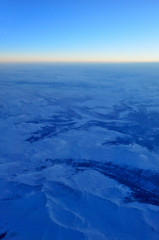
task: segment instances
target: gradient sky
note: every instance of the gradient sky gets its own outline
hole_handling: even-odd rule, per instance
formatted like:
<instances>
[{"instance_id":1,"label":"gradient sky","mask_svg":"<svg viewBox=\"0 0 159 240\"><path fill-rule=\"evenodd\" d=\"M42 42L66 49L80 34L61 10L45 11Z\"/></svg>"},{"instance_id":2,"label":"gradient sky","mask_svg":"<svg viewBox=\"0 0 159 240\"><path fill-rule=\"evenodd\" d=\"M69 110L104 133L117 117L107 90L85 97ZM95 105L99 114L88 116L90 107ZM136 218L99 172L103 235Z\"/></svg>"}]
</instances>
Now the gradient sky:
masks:
<instances>
[{"instance_id":1,"label":"gradient sky","mask_svg":"<svg viewBox=\"0 0 159 240\"><path fill-rule=\"evenodd\" d=\"M90 61L159 61L159 0L0 0L0 61Z\"/></svg>"}]
</instances>

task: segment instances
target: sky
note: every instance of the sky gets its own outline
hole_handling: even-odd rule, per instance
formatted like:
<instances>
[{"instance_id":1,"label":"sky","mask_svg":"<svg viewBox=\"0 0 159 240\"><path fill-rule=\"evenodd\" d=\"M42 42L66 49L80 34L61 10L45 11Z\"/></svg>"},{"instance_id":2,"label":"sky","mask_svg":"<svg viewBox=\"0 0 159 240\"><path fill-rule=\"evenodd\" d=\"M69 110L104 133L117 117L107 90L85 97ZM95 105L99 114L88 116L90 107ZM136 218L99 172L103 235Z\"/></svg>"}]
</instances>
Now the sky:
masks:
<instances>
[{"instance_id":1,"label":"sky","mask_svg":"<svg viewBox=\"0 0 159 240\"><path fill-rule=\"evenodd\" d=\"M72 62L76 61L91 62L104 62L159 61L159 0L0 0L0 62L16 62L21 61L32 62L36 61L46 62L53 61L57 62L64 61Z\"/></svg>"}]
</instances>

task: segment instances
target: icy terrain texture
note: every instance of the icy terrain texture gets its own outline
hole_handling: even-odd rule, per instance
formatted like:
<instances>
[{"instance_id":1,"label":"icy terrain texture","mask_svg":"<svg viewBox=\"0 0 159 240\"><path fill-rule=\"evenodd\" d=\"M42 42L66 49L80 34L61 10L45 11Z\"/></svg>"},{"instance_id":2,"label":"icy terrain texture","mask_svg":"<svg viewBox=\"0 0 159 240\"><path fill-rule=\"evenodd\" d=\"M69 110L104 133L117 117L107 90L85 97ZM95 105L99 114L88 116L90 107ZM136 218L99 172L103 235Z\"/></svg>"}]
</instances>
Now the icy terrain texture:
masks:
<instances>
[{"instance_id":1,"label":"icy terrain texture","mask_svg":"<svg viewBox=\"0 0 159 240\"><path fill-rule=\"evenodd\" d=\"M159 240L159 64L84 64L62 64L24 64L16 65L0 64L0 239L19 240Z\"/></svg>"}]
</instances>

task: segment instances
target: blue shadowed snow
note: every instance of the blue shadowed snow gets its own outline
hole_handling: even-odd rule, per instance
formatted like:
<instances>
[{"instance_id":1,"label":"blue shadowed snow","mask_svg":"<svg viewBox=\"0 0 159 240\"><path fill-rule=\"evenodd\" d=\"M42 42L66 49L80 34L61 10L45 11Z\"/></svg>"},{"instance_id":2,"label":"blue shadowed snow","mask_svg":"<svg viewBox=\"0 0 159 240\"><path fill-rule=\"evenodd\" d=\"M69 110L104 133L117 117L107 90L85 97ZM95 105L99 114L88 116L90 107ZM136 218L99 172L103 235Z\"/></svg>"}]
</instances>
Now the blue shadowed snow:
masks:
<instances>
[{"instance_id":1,"label":"blue shadowed snow","mask_svg":"<svg viewBox=\"0 0 159 240\"><path fill-rule=\"evenodd\" d=\"M159 86L159 63L148 64L143 64L9 64L0 64L0 71L0 204L0 239L25 240L75 240L151 240L159 240L159 234Z\"/></svg>"}]
</instances>

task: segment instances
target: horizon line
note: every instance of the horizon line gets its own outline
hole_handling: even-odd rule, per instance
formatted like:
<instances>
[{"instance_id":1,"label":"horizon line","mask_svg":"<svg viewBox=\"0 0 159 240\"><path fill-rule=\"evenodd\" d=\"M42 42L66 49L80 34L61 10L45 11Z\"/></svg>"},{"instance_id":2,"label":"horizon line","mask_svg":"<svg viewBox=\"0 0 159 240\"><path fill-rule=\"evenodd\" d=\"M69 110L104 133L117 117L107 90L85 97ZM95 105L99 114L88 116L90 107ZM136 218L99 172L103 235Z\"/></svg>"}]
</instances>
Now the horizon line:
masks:
<instances>
[{"instance_id":1,"label":"horizon line","mask_svg":"<svg viewBox=\"0 0 159 240\"><path fill-rule=\"evenodd\" d=\"M25 60L19 61L21 60L11 61L13 60L7 61L1 61L0 59L0 64L5 64L10 63L8 64L14 63L12 64L17 63L103 63L107 64L111 63L111 64L115 63L113 64L122 63L159 63L159 60L132 60L133 61L129 60L113 61L96 61L92 60L92 61L81 60L77 61L79 60L74 61L68 60L69 61L65 60L56 60L48 61L38 60L40 61L32 60Z\"/></svg>"}]
</instances>

